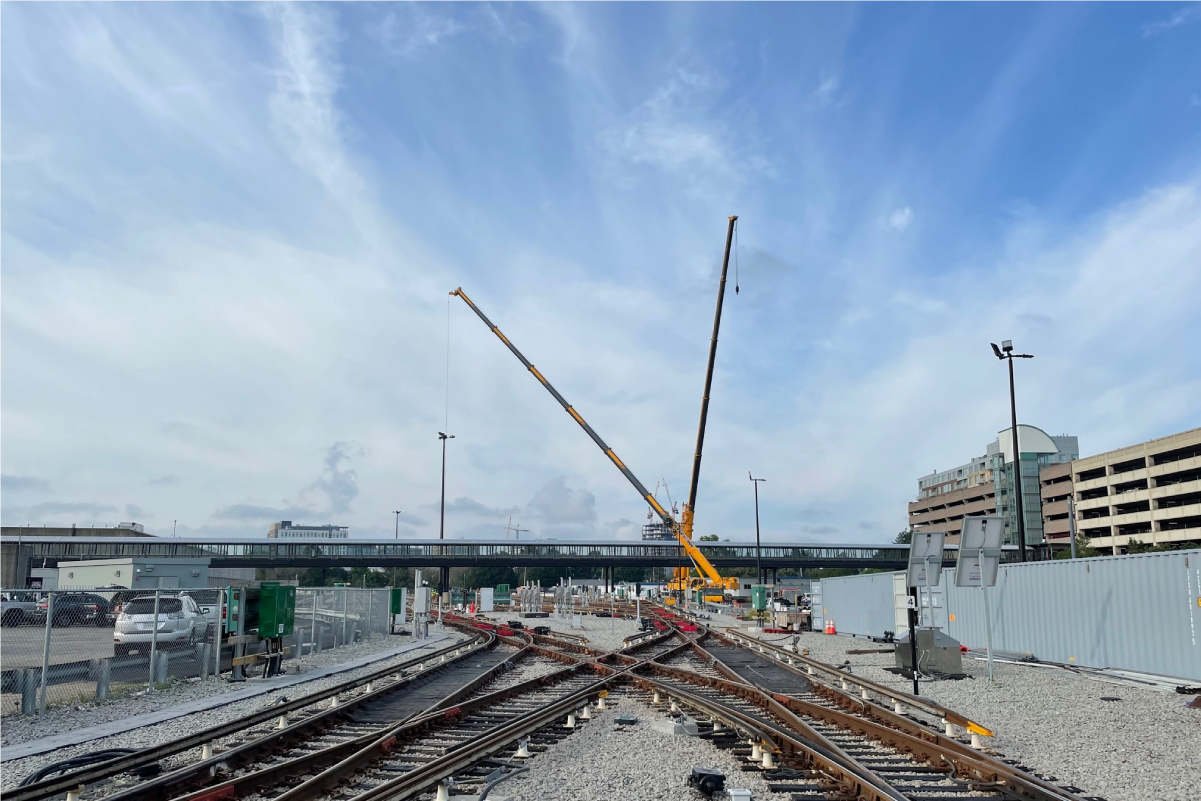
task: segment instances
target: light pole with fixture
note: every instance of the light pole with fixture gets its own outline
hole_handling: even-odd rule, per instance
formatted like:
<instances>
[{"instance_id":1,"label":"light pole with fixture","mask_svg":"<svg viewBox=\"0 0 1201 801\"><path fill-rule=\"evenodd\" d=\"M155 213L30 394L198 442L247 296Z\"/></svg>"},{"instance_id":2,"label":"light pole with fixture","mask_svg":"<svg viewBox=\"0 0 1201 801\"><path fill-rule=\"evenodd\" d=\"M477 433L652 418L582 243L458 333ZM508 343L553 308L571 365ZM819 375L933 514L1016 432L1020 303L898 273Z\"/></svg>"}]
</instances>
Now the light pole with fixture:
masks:
<instances>
[{"instance_id":1,"label":"light pole with fixture","mask_svg":"<svg viewBox=\"0 0 1201 801\"><path fill-rule=\"evenodd\" d=\"M401 510L393 510L393 514L395 515L395 530L394 539L398 541L398 533L399 515L402 513ZM397 586L398 571L396 567L394 567L393 574L393 587Z\"/></svg>"},{"instance_id":2,"label":"light pole with fixture","mask_svg":"<svg viewBox=\"0 0 1201 801\"><path fill-rule=\"evenodd\" d=\"M446 448L447 440L455 437L442 432L438 432L438 436L442 443L442 463L441 486L440 517L440 530L439 539L444 540L445 507L446 469ZM448 584L448 568L440 567L439 594L443 593L449 588L444 584Z\"/></svg>"},{"instance_id":3,"label":"light pole with fixture","mask_svg":"<svg viewBox=\"0 0 1201 801\"><path fill-rule=\"evenodd\" d=\"M998 359L1008 361L1009 387L1010 393L1012 442L1014 466L1017 526L1017 535L1021 562L1027 561L1023 499L1023 484L1022 480L1016 409L1013 360L1019 358L1027 359L1034 358L1032 354L1014 354L1011 340L1004 340L999 348L995 343L990 343L993 351Z\"/></svg>"},{"instance_id":4,"label":"light pole with fixture","mask_svg":"<svg viewBox=\"0 0 1201 801\"><path fill-rule=\"evenodd\" d=\"M762 586L765 582L761 564L760 531L758 497L758 484L767 481L762 478L756 479L748 470L748 477L754 486L755 508L756 536L756 559L758 583Z\"/></svg>"}]
</instances>

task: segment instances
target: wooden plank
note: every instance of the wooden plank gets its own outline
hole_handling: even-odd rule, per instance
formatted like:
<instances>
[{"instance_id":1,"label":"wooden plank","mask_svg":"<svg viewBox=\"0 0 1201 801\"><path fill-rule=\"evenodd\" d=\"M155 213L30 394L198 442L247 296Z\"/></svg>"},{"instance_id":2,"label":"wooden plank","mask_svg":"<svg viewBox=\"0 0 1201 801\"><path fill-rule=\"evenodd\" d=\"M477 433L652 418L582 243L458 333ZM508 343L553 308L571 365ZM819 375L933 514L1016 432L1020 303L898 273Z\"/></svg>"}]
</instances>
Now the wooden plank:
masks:
<instances>
[{"instance_id":1,"label":"wooden plank","mask_svg":"<svg viewBox=\"0 0 1201 801\"><path fill-rule=\"evenodd\" d=\"M257 634L250 634L248 635L232 635L226 638L224 643L228 645L251 644L259 641L259 638Z\"/></svg>"},{"instance_id":2,"label":"wooden plank","mask_svg":"<svg viewBox=\"0 0 1201 801\"><path fill-rule=\"evenodd\" d=\"M285 647L282 652L262 653L248 655L232 658L232 666L242 665L253 664L264 661L274 657L281 656L285 657L291 654L291 647Z\"/></svg>"}]
</instances>

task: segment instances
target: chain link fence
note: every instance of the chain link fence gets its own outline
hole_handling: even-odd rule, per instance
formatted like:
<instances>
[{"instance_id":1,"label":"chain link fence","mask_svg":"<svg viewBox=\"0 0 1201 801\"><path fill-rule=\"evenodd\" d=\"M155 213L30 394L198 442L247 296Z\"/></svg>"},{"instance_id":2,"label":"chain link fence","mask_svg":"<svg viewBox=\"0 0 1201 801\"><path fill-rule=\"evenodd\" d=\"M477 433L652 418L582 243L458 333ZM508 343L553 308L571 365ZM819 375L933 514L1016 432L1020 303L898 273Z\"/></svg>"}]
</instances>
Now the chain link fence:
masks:
<instances>
[{"instance_id":1,"label":"chain link fence","mask_svg":"<svg viewBox=\"0 0 1201 801\"><path fill-rule=\"evenodd\" d=\"M167 690L181 683L220 679L231 672L234 655L262 652L263 642L232 646L223 632L227 588L136 590L104 589L3 590L0 643L0 714L39 714L51 707ZM290 649L283 665L285 672L296 659L390 633L389 589L297 588L294 633L282 643Z\"/></svg>"}]
</instances>

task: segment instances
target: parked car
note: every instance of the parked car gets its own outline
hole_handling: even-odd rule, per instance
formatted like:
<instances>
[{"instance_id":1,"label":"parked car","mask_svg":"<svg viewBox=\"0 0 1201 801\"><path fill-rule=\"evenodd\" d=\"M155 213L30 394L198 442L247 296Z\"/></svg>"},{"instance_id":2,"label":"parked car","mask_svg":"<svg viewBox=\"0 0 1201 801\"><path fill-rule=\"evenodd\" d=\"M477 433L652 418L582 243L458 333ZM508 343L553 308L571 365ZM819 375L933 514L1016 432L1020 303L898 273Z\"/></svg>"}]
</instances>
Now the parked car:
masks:
<instances>
[{"instance_id":1,"label":"parked car","mask_svg":"<svg viewBox=\"0 0 1201 801\"><path fill-rule=\"evenodd\" d=\"M37 609L36 595L32 593L14 592L5 592L0 597L0 624L7 627L20 625L35 618Z\"/></svg>"},{"instance_id":2,"label":"parked car","mask_svg":"<svg viewBox=\"0 0 1201 801\"><path fill-rule=\"evenodd\" d=\"M86 625L105 626L108 622L109 602L103 597L94 593L74 592L56 592L54 596L54 613L52 625L56 627L64 627L76 625ZM37 604L35 615L42 621L45 620L48 608L48 596L44 596Z\"/></svg>"},{"instance_id":3,"label":"parked car","mask_svg":"<svg viewBox=\"0 0 1201 801\"><path fill-rule=\"evenodd\" d=\"M164 649L183 648L194 644L203 638L208 622L208 617L200 612L199 607L191 597L175 594L158 596L158 617L154 615L156 600L154 595L142 595L134 598L125 603L114 627L114 652L119 655L136 651L149 651L153 640L157 640L157 647Z\"/></svg>"},{"instance_id":4,"label":"parked car","mask_svg":"<svg viewBox=\"0 0 1201 801\"><path fill-rule=\"evenodd\" d=\"M134 598L145 595L145 590L131 590L122 588L115 592L110 599L109 620L115 625L116 620L119 616L123 609L124 605Z\"/></svg>"},{"instance_id":5,"label":"parked car","mask_svg":"<svg viewBox=\"0 0 1201 801\"><path fill-rule=\"evenodd\" d=\"M199 610L207 619L209 625L219 629L224 618L225 602L225 593L218 589L193 589L181 591L182 595L192 598Z\"/></svg>"}]
</instances>

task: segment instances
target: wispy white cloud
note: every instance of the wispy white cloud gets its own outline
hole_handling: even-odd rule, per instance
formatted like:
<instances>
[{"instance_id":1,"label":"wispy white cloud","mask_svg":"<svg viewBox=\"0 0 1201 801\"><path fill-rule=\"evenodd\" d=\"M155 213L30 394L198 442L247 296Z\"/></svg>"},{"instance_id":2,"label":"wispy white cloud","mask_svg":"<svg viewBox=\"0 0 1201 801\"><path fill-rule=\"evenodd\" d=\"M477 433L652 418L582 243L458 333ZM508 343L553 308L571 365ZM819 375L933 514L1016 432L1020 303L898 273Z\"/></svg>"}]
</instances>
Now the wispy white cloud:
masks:
<instances>
[{"instance_id":1,"label":"wispy white cloud","mask_svg":"<svg viewBox=\"0 0 1201 801\"><path fill-rule=\"evenodd\" d=\"M887 226L895 230L904 230L908 228L912 222L914 214L911 208L907 206L894 211L887 217Z\"/></svg>"},{"instance_id":2,"label":"wispy white cloud","mask_svg":"<svg viewBox=\"0 0 1201 801\"><path fill-rule=\"evenodd\" d=\"M1142 35L1144 39L1151 38L1190 22L1201 18L1201 5L1193 4L1180 9L1169 17L1142 26Z\"/></svg>"},{"instance_id":3,"label":"wispy white cloud","mask_svg":"<svg viewBox=\"0 0 1201 801\"><path fill-rule=\"evenodd\" d=\"M444 11L454 6L430 5L412 2L393 5L380 20L369 28L371 34L381 45L403 57L414 58L428 53L456 35L465 31L466 27ZM498 32L507 33L509 29L495 10L489 10L488 18Z\"/></svg>"}]
</instances>

